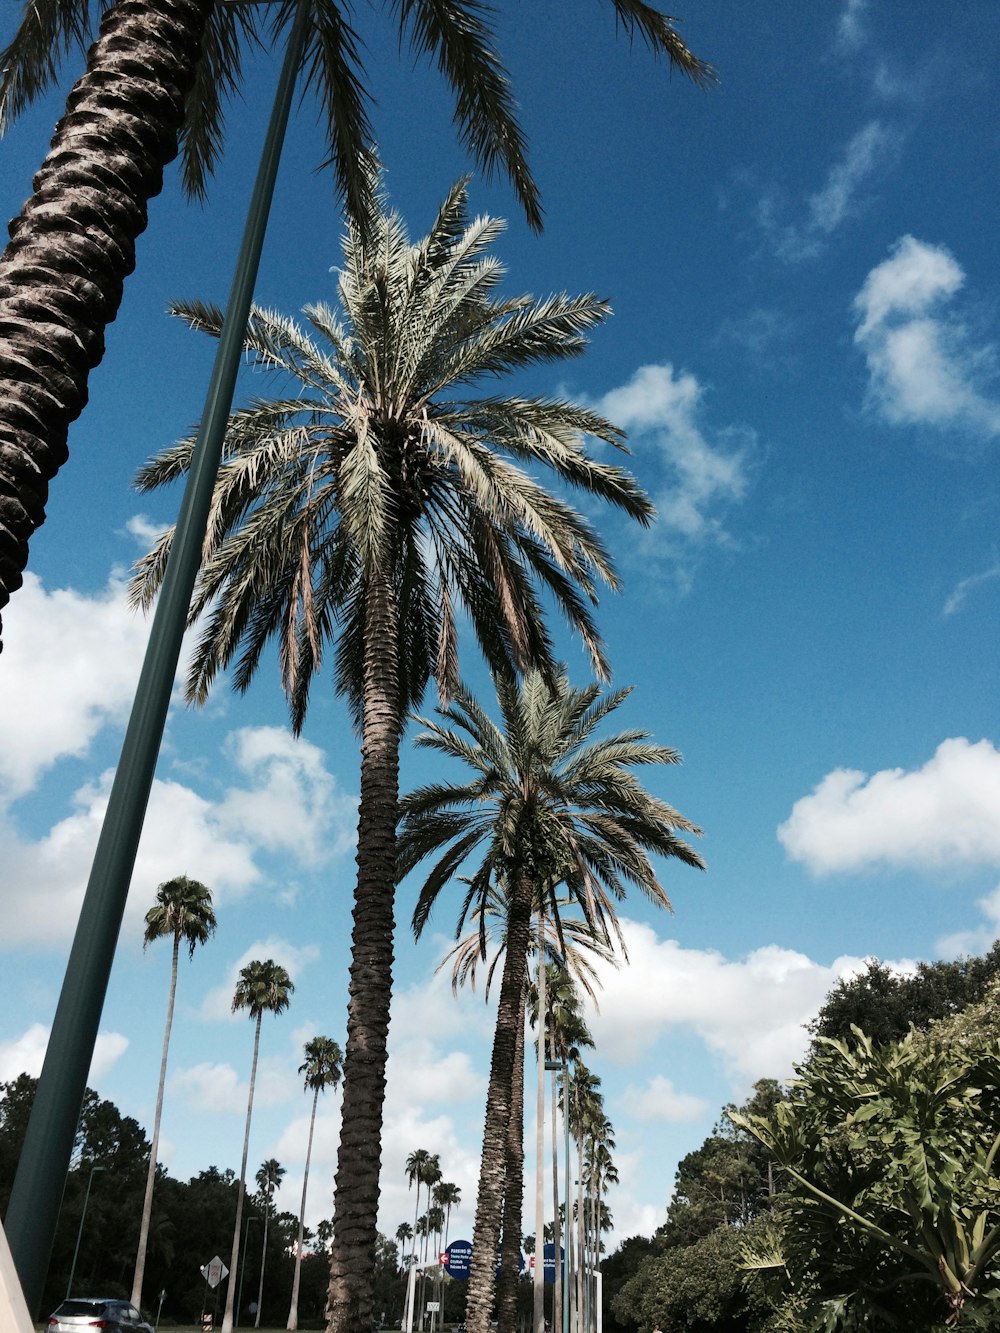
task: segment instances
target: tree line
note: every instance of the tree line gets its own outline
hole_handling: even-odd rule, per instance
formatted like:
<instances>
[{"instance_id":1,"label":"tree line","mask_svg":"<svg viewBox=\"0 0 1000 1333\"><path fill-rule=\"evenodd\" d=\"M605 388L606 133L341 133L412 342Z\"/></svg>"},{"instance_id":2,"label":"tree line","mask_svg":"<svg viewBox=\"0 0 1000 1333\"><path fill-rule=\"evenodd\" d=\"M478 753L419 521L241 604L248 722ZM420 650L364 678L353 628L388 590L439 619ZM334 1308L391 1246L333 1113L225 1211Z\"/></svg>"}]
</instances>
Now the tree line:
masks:
<instances>
[{"instance_id":1,"label":"tree line","mask_svg":"<svg viewBox=\"0 0 1000 1333\"><path fill-rule=\"evenodd\" d=\"M605 1264L610 1333L660 1328L665 1333L846 1333L850 1330L900 1329L921 1333L995 1327L1000 1294L1000 951L999 942L984 956L920 964L912 974L899 975L877 960L833 988L811 1026L811 1049L787 1088L765 1079L741 1107L728 1107L708 1139L680 1162L666 1220L652 1239L630 1237Z\"/></svg>"}]
</instances>

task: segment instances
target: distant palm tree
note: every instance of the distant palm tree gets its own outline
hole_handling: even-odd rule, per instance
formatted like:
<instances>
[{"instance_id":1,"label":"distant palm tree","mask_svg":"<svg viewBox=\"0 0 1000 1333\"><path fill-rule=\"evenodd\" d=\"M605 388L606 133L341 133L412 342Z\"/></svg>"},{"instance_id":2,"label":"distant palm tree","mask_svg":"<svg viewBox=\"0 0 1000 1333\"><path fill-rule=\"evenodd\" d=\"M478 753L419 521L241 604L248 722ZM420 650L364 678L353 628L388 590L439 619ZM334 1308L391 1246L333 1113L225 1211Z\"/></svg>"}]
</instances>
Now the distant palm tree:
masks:
<instances>
[{"instance_id":1,"label":"distant palm tree","mask_svg":"<svg viewBox=\"0 0 1000 1333\"><path fill-rule=\"evenodd\" d=\"M299 7L295 0L264 6L234 5L205 0L101 0L24 0L21 23L0 58L0 132L51 85L68 50L90 47L95 13L101 17L100 32L33 186L35 192L10 228L13 239L0 258L0 323L5 329L0 361L0 437L5 441L4 490L0 498L0 609L21 582L30 536L43 521L48 485L67 457L67 429L86 403L89 371L103 359L105 327L116 318L125 279L134 267L135 241L147 225L147 202L160 192L164 168L183 146L186 190L201 197L223 145L222 99L242 83L242 55L259 43L262 28L276 46L283 40ZM432 57L453 91L459 136L488 176L499 166L510 178L532 226L541 227L541 211L511 90L485 7L462 0L391 0L400 44ZM372 146L363 50L348 0L308 0L308 33L303 61L319 100L338 185L356 221L365 211ZM620 25L700 84L711 78L710 68L691 54L667 18L642 0L612 0Z\"/></svg>"},{"instance_id":2,"label":"distant palm tree","mask_svg":"<svg viewBox=\"0 0 1000 1333\"><path fill-rule=\"evenodd\" d=\"M351 967L330 1297L333 1325L342 1330L366 1327L372 1316L382 1125L393 956L399 751L409 711L418 704L432 675L443 698L457 682L458 626L468 622L491 666L512 671L536 665L555 671L543 609L549 598L583 640L598 674L609 670L591 610L599 581L618 586L613 564L591 524L532 475L537 469L648 524L653 508L628 471L586 454L587 436L622 448L622 433L593 410L559 399L498 394L496 379L525 367L560 362L578 354L609 309L597 296L500 297L502 267L490 251L503 223L469 216L467 185L451 189L427 238L411 245L402 221L381 197L363 229L348 228L339 282L340 314L318 304L305 309L311 332L275 313L254 309L245 344L256 366L281 373L281 397L257 400L231 418L192 615L206 618L188 678L188 697L203 701L219 671L236 661L235 687L247 689L270 639L275 638L295 731L303 727L311 685L329 641L336 640L336 688L347 696L360 736L361 776ZM140 489L151 490L182 475L192 463L190 439L156 456L139 474ZM139 564L134 596L148 603L162 580L171 532ZM192 325L218 335L221 312L195 302L176 308Z\"/></svg>"},{"instance_id":3,"label":"distant palm tree","mask_svg":"<svg viewBox=\"0 0 1000 1333\"><path fill-rule=\"evenodd\" d=\"M286 1329L297 1330L298 1311L305 1210L314 1130L319 1094L328 1087L336 1087L341 1077L342 1052L338 1044L330 1038L317 1036L305 1044L305 1059L298 1072L305 1076L305 1088L313 1093L302 1189L291 1301Z\"/></svg>"},{"instance_id":4,"label":"distant palm tree","mask_svg":"<svg viewBox=\"0 0 1000 1333\"><path fill-rule=\"evenodd\" d=\"M187 944L191 959L197 945L206 943L216 929L211 892L201 883L183 875L160 884L156 892L156 903L145 916L144 948L154 941L167 936L172 937L171 973L149 1164L147 1174L131 1300L136 1308L140 1309L147 1247L150 1229L158 1147L168 1055L177 985L179 952L182 940Z\"/></svg>"},{"instance_id":5,"label":"distant palm tree","mask_svg":"<svg viewBox=\"0 0 1000 1333\"><path fill-rule=\"evenodd\" d=\"M409 1265L404 1261L406 1257L404 1252L406 1244L413 1239L414 1235L413 1227L407 1222L403 1222L396 1229L395 1236L400 1248L401 1269L407 1269Z\"/></svg>"},{"instance_id":6,"label":"distant palm tree","mask_svg":"<svg viewBox=\"0 0 1000 1333\"><path fill-rule=\"evenodd\" d=\"M240 970L232 1003L233 1013L246 1009L255 1024L255 1030L242 1158L237 1195L237 1206L222 1333L232 1333L236 1281L235 1276L239 1258L240 1232L246 1184L246 1173L262 1018L265 1012L277 1015L287 1009L294 986L285 968L270 959L252 961Z\"/></svg>"},{"instance_id":7,"label":"distant palm tree","mask_svg":"<svg viewBox=\"0 0 1000 1333\"><path fill-rule=\"evenodd\" d=\"M633 767L680 762L676 752L651 743L646 732L630 730L595 740L596 726L626 699L628 689L602 696L598 685L575 689L563 675L554 680L531 670L519 684L514 677L496 676L502 730L465 688L456 687L454 704L440 712L451 728L426 720L415 744L462 760L474 773L467 785L438 783L416 790L403 799L398 858L400 879L430 855L437 858L421 892L413 921L425 923L438 896L471 854L482 854L479 867L471 878L459 921L498 881L509 885L510 900L504 965L490 1074L467 1306L470 1333L488 1333L495 1291L495 1254L500 1237L506 1175L506 1139L512 1112L512 1087L534 913L539 893L548 895L550 913L558 887L573 899L597 937L608 944L616 928L615 901L624 898L628 884L640 889L655 905L670 908L650 857L654 854L702 867L704 862L676 830L698 833L696 826L643 788L630 771Z\"/></svg>"},{"instance_id":8,"label":"distant palm tree","mask_svg":"<svg viewBox=\"0 0 1000 1333\"><path fill-rule=\"evenodd\" d=\"M433 1191L434 1203L445 1210L444 1248L447 1248L450 1225L450 1214L453 1207L457 1207L461 1200L461 1188L456 1184L442 1181L434 1186Z\"/></svg>"},{"instance_id":9,"label":"distant palm tree","mask_svg":"<svg viewBox=\"0 0 1000 1333\"><path fill-rule=\"evenodd\" d=\"M270 1216L273 1210L273 1197L275 1189L279 1186L286 1172L276 1159L272 1158L265 1161L258 1170L255 1177L261 1196L264 1218L263 1235L255 1327L260 1328L268 1229Z\"/></svg>"}]
</instances>

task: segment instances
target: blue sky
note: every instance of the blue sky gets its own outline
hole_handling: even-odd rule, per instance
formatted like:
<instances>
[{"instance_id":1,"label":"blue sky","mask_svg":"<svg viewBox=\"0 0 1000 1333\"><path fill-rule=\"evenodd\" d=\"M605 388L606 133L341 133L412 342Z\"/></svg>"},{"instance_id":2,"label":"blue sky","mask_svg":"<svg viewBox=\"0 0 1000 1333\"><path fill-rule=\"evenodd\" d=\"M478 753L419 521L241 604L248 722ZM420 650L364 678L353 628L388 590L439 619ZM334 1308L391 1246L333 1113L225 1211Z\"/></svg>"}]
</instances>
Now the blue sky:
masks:
<instances>
[{"instance_id":1,"label":"blue sky","mask_svg":"<svg viewBox=\"0 0 1000 1333\"><path fill-rule=\"evenodd\" d=\"M682 32L720 70L720 87L702 93L616 40L610 5L560 2L502 7L497 26L523 111L548 220L542 237L530 235L504 182L473 182L473 207L510 219L499 248L515 291L597 290L616 310L580 361L523 378L524 391L567 391L598 405L629 431L635 471L658 505L658 523L643 536L599 515L626 586L599 611L618 682L636 686L621 716L684 752L685 766L652 777L657 791L703 827L707 874L663 866L675 916L625 906L630 966L607 973L593 1029L622 1182L610 1202L620 1237L661 1222L678 1158L701 1141L725 1101L743 1098L758 1076L786 1077L805 1043L803 1027L835 980L872 953L900 964L989 947L1000 919L1000 720L997 715L1000 395L996 70L1000 23L993 0L968 0L947 15L923 0L905 7L860 0L811 7L779 0L758 15L720 0L692 4ZM137 497L129 481L143 459L185 433L200 411L213 346L163 313L172 298L224 299L275 68L262 58L230 120L230 148L204 208L182 203L173 170L151 216L121 311L31 552L29 579L5 612L0 675L0 835L4 844L0 1079L38 1068L147 631L121 598L128 567L177 506L177 494ZM302 741L292 741L272 662L243 700L220 688L202 712L173 708L106 1009L92 1085L150 1124L169 962L167 945L141 952L141 919L160 880L188 872L215 891L220 932L182 971L161 1156L175 1174L238 1164L252 1027L227 1013L236 971L253 956L280 958L297 984L288 1014L266 1025L251 1161L277 1156L288 1169L280 1203L297 1208L308 1104L296 1074L303 1042L318 1032L343 1039L358 753L343 706L320 681ZM402 889L383 1182L383 1230L413 1216L401 1163L414 1148L434 1150L465 1195L452 1234L470 1234L491 1024L481 993L454 998L437 968L452 934L445 908L418 946L406 929L414 889ZM453 142L447 98L431 72L397 56L380 11L365 12L387 185L416 237L466 163ZM331 294L341 228L309 103L297 118L283 166L257 298L288 313ZM62 102L47 101L0 143L0 205L16 213ZM339 1110L329 1095L321 1116L309 1217L328 1216ZM428 760L405 752L403 786L425 778ZM587 679L582 652L566 642L571 674ZM483 678L470 645L464 665L478 686Z\"/></svg>"}]
</instances>

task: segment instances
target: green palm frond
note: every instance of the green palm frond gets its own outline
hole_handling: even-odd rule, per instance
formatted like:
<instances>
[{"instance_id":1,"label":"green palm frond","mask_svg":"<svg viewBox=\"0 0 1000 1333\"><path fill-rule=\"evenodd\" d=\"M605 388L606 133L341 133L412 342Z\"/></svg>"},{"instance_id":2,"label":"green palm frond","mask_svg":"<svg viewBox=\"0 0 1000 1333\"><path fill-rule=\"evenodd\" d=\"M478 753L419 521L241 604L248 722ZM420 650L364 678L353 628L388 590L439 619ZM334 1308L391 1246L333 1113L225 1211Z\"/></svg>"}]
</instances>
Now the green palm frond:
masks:
<instances>
[{"instance_id":1,"label":"green palm frond","mask_svg":"<svg viewBox=\"0 0 1000 1333\"><path fill-rule=\"evenodd\" d=\"M10 42L0 54L0 135L6 133L13 121L55 82L64 56L74 49L85 50L91 39L93 27L93 0L26 0L23 16Z\"/></svg>"},{"instance_id":2,"label":"green palm frond","mask_svg":"<svg viewBox=\"0 0 1000 1333\"><path fill-rule=\"evenodd\" d=\"M203 38L200 58L195 68L194 84L187 98L185 120L181 135L181 150L184 187L193 198L204 200L207 186L223 150L224 130L223 100L237 96L242 83L242 61L245 45L254 48L259 45L255 30L255 13L253 8L219 3L210 11Z\"/></svg>"},{"instance_id":3,"label":"green palm frond","mask_svg":"<svg viewBox=\"0 0 1000 1333\"><path fill-rule=\"evenodd\" d=\"M508 78L493 44L493 35L483 19L487 9L478 0L394 0L402 33L409 27L412 45L418 53L434 55L456 98L455 119L463 139L489 178L499 166L510 177L531 228L540 231L542 216L537 188L527 164L525 139L516 117L516 107Z\"/></svg>"},{"instance_id":4,"label":"green palm frond","mask_svg":"<svg viewBox=\"0 0 1000 1333\"><path fill-rule=\"evenodd\" d=\"M694 56L673 26L674 20L643 0L612 0L618 19L631 39L638 34L655 55L666 55L672 68L678 69L699 86L709 86L718 79L712 66Z\"/></svg>"}]
</instances>

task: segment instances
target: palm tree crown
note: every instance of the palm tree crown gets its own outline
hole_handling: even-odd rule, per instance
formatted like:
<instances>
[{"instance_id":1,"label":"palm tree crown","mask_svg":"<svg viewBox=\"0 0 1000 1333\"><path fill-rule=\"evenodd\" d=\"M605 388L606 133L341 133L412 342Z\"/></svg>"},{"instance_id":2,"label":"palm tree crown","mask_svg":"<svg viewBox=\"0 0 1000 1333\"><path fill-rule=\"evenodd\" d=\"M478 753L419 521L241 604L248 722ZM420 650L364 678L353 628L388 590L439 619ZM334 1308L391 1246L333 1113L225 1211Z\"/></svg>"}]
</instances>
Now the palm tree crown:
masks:
<instances>
[{"instance_id":1,"label":"palm tree crown","mask_svg":"<svg viewBox=\"0 0 1000 1333\"><path fill-rule=\"evenodd\" d=\"M312 676L320 669L323 645L338 625L337 684L361 716L367 592L374 578L391 578L400 622L400 712L418 705L431 672L445 697L456 686L458 610L466 611L492 667L522 669L550 658L537 585L550 593L589 648L596 671L606 675L607 661L586 602L596 601L595 579L618 587L612 563L592 525L533 479L521 465L545 465L566 483L604 499L645 524L654 512L632 477L620 467L590 459L581 445L586 435L623 449L621 432L597 413L564 400L475 394L480 383L532 364L576 357L586 345L585 333L606 318L610 307L594 295L504 298L496 293L505 270L489 251L504 225L488 216L470 220L465 181L450 191L427 238L410 245L402 221L380 201L367 220L370 247L357 227L348 229L338 287L340 312L318 304L304 310L309 329L272 311L253 309L245 346L257 365L289 378L292 389L277 399L258 399L231 419L191 620L209 613L188 677L188 697L203 701L217 672L236 658L235 685L247 688L269 637L277 636L293 724L302 727ZM170 482L188 469L194 443L190 438L159 454L140 471L136 483L144 492ZM173 535L169 530L138 567L132 597L147 606L161 581ZM221 311L191 301L174 309L194 327L219 335Z\"/></svg>"},{"instance_id":2,"label":"palm tree crown","mask_svg":"<svg viewBox=\"0 0 1000 1333\"><path fill-rule=\"evenodd\" d=\"M189 957L193 957L196 946L207 942L216 929L217 923L213 908L211 891L199 882L183 875L158 885L155 905L145 914L144 947L161 938L171 936L179 943L183 940L188 945Z\"/></svg>"},{"instance_id":3,"label":"palm tree crown","mask_svg":"<svg viewBox=\"0 0 1000 1333\"><path fill-rule=\"evenodd\" d=\"M257 1020L266 1012L278 1015L287 1008L295 988L285 968L270 959L252 961L241 969L235 987L231 1008L234 1013L246 1009L252 1019Z\"/></svg>"}]
</instances>

